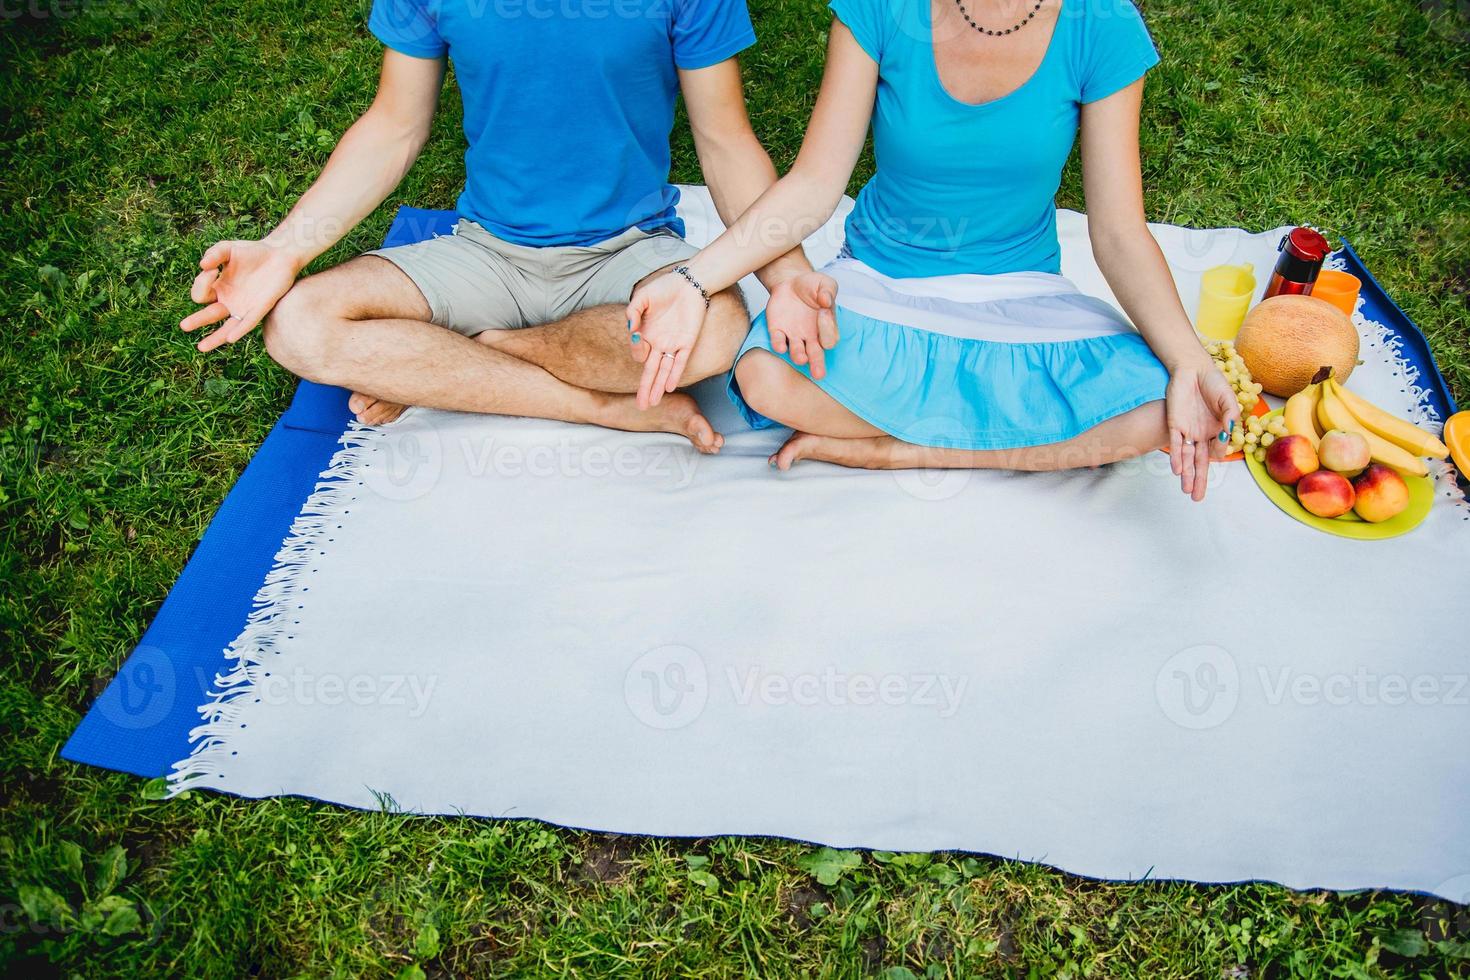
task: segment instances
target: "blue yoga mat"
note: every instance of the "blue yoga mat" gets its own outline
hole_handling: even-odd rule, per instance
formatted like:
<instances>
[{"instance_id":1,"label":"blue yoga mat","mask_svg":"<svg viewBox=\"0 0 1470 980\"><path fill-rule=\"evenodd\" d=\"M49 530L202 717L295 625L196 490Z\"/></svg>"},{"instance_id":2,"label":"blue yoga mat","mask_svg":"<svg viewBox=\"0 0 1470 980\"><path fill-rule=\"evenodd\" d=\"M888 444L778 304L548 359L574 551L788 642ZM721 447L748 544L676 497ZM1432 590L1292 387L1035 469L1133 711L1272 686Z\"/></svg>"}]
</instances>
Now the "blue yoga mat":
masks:
<instances>
[{"instance_id":1,"label":"blue yoga mat","mask_svg":"<svg viewBox=\"0 0 1470 980\"><path fill-rule=\"evenodd\" d=\"M106 690L96 700L62 751L64 759L151 777L161 776L189 752L189 731L201 722L198 711L225 665L223 652L242 630L258 592L288 531L326 468L351 417L345 390L302 381L288 407L225 499L148 630ZM455 213L401 207L384 241L385 246L408 244L453 230Z\"/></svg>"},{"instance_id":2,"label":"blue yoga mat","mask_svg":"<svg viewBox=\"0 0 1470 980\"><path fill-rule=\"evenodd\" d=\"M62 751L63 759L151 777L168 774L172 764L190 754L189 733L200 721L197 707L207 701L216 675L225 669L224 649L240 634L259 590L290 527L326 469L350 417L346 391L302 381L290 405L229 493L148 630L109 686L94 703ZM1364 317L1383 323L1399 335L1404 359L1419 370L1419 383L1429 391L1430 405L1445 419L1456 409L1423 335L1379 286L1350 245L1341 253L1347 270L1363 281ZM455 213L401 207L384 241L387 246L407 244L453 230Z\"/></svg>"}]
</instances>

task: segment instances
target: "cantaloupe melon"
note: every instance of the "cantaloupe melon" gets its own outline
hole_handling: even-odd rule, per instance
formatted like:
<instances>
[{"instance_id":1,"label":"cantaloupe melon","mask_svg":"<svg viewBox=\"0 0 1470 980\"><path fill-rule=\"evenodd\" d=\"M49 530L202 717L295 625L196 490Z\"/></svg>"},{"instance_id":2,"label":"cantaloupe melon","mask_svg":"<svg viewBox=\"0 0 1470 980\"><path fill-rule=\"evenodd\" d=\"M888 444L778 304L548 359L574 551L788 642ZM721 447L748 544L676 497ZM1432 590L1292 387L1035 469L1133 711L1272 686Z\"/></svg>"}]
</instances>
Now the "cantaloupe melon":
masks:
<instances>
[{"instance_id":1,"label":"cantaloupe melon","mask_svg":"<svg viewBox=\"0 0 1470 980\"><path fill-rule=\"evenodd\" d=\"M1338 308L1320 299L1301 295L1279 295L1263 301L1246 315L1235 341L1235 347L1256 382L1272 395L1288 398L1305 388L1321 368L1328 366L1339 385L1346 381L1358 362L1359 338L1349 318Z\"/></svg>"}]
</instances>

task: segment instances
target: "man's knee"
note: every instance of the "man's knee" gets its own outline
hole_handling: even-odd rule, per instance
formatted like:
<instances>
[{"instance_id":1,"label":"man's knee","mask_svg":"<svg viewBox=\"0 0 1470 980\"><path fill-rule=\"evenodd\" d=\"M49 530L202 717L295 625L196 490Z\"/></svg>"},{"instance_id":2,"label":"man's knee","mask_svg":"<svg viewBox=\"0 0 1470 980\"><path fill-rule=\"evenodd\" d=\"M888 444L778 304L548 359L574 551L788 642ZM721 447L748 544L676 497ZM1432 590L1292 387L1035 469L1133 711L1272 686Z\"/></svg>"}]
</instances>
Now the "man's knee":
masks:
<instances>
[{"instance_id":1,"label":"man's knee","mask_svg":"<svg viewBox=\"0 0 1470 980\"><path fill-rule=\"evenodd\" d=\"M750 328L750 318L738 285L727 288L711 297L700 341L691 356L685 375L686 381L690 383L730 371L735 356Z\"/></svg>"},{"instance_id":2,"label":"man's knee","mask_svg":"<svg viewBox=\"0 0 1470 980\"><path fill-rule=\"evenodd\" d=\"M298 376L317 381L326 381L333 358L338 334L338 312L312 276L298 282L280 299L265 319L263 326L264 341L267 351L276 362Z\"/></svg>"},{"instance_id":3,"label":"man's knee","mask_svg":"<svg viewBox=\"0 0 1470 980\"><path fill-rule=\"evenodd\" d=\"M801 379L800 375L778 357L766 351L755 349L743 356L735 366L735 376L741 396L750 407L763 416L778 420L789 409Z\"/></svg>"}]
</instances>

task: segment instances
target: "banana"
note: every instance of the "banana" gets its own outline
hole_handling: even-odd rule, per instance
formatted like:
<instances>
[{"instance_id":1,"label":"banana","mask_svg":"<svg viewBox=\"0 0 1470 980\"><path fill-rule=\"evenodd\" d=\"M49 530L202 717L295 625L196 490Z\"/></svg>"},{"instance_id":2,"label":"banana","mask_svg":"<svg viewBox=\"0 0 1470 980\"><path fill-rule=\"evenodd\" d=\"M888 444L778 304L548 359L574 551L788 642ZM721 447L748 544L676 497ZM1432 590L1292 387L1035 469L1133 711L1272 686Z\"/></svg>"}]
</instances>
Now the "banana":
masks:
<instances>
[{"instance_id":1,"label":"banana","mask_svg":"<svg viewBox=\"0 0 1470 980\"><path fill-rule=\"evenodd\" d=\"M1368 443L1372 459L1407 475L1427 476L1427 467L1422 460L1407 450L1378 436L1357 420L1337 396L1333 387L1324 382L1318 407L1318 417L1325 429L1338 429L1357 433L1363 436Z\"/></svg>"},{"instance_id":2,"label":"banana","mask_svg":"<svg viewBox=\"0 0 1470 980\"><path fill-rule=\"evenodd\" d=\"M1333 392L1355 418L1366 428L1378 436L1403 448L1415 456L1427 456L1443 460L1449 453L1448 447L1438 439L1416 425L1392 415L1339 385L1331 378L1324 383L1330 385Z\"/></svg>"},{"instance_id":3,"label":"banana","mask_svg":"<svg viewBox=\"0 0 1470 980\"><path fill-rule=\"evenodd\" d=\"M1321 384L1310 384L1299 392L1288 399L1283 410L1283 415L1289 432L1294 435L1304 435L1310 442L1315 450L1319 447L1320 439L1316 422L1317 410L1321 395Z\"/></svg>"}]
</instances>

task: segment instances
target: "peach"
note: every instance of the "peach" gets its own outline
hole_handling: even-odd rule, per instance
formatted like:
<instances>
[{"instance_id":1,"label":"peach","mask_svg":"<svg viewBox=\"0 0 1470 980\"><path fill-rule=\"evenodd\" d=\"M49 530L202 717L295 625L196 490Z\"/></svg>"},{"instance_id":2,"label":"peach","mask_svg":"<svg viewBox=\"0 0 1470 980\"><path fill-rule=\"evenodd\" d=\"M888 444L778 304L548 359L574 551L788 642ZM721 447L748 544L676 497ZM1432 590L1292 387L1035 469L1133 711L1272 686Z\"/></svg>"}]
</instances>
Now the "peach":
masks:
<instances>
[{"instance_id":1,"label":"peach","mask_svg":"<svg viewBox=\"0 0 1470 980\"><path fill-rule=\"evenodd\" d=\"M1341 474L1328 470L1318 469L1302 477L1296 485L1297 498L1300 504L1312 514L1326 518L1337 518L1353 508L1355 501L1355 492L1351 483Z\"/></svg>"},{"instance_id":2,"label":"peach","mask_svg":"<svg viewBox=\"0 0 1470 980\"><path fill-rule=\"evenodd\" d=\"M1322 467L1342 474L1351 478L1362 472L1371 463L1370 448L1366 439L1359 433L1336 429L1328 431L1322 438L1318 450L1319 461Z\"/></svg>"},{"instance_id":3,"label":"peach","mask_svg":"<svg viewBox=\"0 0 1470 980\"><path fill-rule=\"evenodd\" d=\"M1272 479L1283 485L1294 485L1305 476L1319 469L1319 459L1308 438L1303 435L1289 435L1273 442L1266 450L1265 466Z\"/></svg>"},{"instance_id":4,"label":"peach","mask_svg":"<svg viewBox=\"0 0 1470 980\"><path fill-rule=\"evenodd\" d=\"M1363 520L1375 523L1387 520L1397 515L1407 508L1409 501L1409 493L1407 485L1400 474L1386 465L1374 463L1367 467L1354 483L1356 499L1354 510Z\"/></svg>"}]
</instances>

